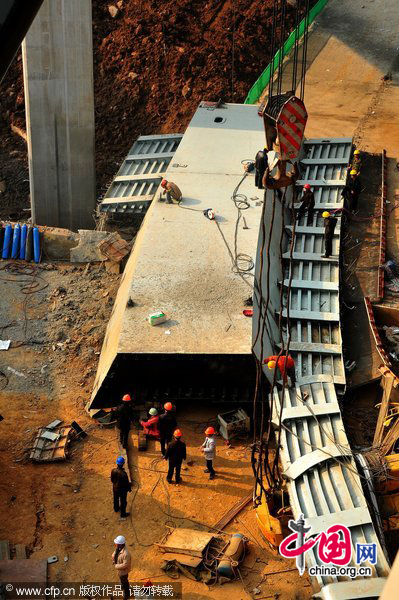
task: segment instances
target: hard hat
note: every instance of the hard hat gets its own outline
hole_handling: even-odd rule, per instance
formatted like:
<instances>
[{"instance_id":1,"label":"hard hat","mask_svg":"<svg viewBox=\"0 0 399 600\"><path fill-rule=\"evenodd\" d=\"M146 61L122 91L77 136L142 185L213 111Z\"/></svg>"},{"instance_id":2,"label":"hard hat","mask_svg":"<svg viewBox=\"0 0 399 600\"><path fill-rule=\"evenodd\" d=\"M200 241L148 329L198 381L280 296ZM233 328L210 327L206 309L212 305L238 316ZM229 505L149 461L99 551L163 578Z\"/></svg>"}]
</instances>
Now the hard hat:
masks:
<instances>
[{"instance_id":1,"label":"hard hat","mask_svg":"<svg viewBox=\"0 0 399 600\"><path fill-rule=\"evenodd\" d=\"M122 399L123 402L130 402L131 400L131 398L129 394L125 394Z\"/></svg>"},{"instance_id":2,"label":"hard hat","mask_svg":"<svg viewBox=\"0 0 399 600\"><path fill-rule=\"evenodd\" d=\"M166 402L164 405L164 409L167 411L169 411L173 410L173 406L171 402Z\"/></svg>"},{"instance_id":3,"label":"hard hat","mask_svg":"<svg viewBox=\"0 0 399 600\"><path fill-rule=\"evenodd\" d=\"M149 414L153 416L159 415L158 414L158 412L156 408L152 408L149 410Z\"/></svg>"},{"instance_id":4,"label":"hard hat","mask_svg":"<svg viewBox=\"0 0 399 600\"><path fill-rule=\"evenodd\" d=\"M330 215L331 214L327 211L323 211L322 216L324 218L328 218Z\"/></svg>"},{"instance_id":5,"label":"hard hat","mask_svg":"<svg viewBox=\"0 0 399 600\"><path fill-rule=\"evenodd\" d=\"M116 464L121 466L124 465L125 461L124 457L122 456L118 456L116 460Z\"/></svg>"},{"instance_id":6,"label":"hard hat","mask_svg":"<svg viewBox=\"0 0 399 600\"><path fill-rule=\"evenodd\" d=\"M357 171L354 169L353 168L350 172L350 175L357 175Z\"/></svg>"},{"instance_id":7,"label":"hard hat","mask_svg":"<svg viewBox=\"0 0 399 600\"><path fill-rule=\"evenodd\" d=\"M215 429L211 426L209 427L205 430L205 434L207 435L211 435L215 434Z\"/></svg>"},{"instance_id":8,"label":"hard hat","mask_svg":"<svg viewBox=\"0 0 399 600\"><path fill-rule=\"evenodd\" d=\"M267 365L270 370L273 370L276 366L276 361L272 360L268 362Z\"/></svg>"},{"instance_id":9,"label":"hard hat","mask_svg":"<svg viewBox=\"0 0 399 600\"><path fill-rule=\"evenodd\" d=\"M311 189L310 183L309 185L308 183L304 185L304 189L309 190Z\"/></svg>"},{"instance_id":10,"label":"hard hat","mask_svg":"<svg viewBox=\"0 0 399 600\"><path fill-rule=\"evenodd\" d=\"M167 187L166 186L168 182L166 179L163 179L161 182L161 186L163 187Z\"/></svg>"},{"instance_id":11,"label":"hard hat","mask_svg":"<svg viewBox=\"0 0 399 600\"><path fill-rule=\"evenodd\" d=\"M360 150L356 149L354 152L354 155L359 155L360 154Z\"/></svg>"},{"instance_id":12,"label":"hard hat","mask_svg":"<svg viewBox=\"0 0 399 600\"><path fill-rule=\"evenodd\" d=\"M122 545L126 543L126 540L124 536L123 535L119 535L114 539L114 543L118 545Z\"/></svg>"},{"instance_id":13,"label":"hard hat","mask_svg":"<svg viewBox=\"0 0 399 600\"><path fill-rule=\"evenodd\" d=\"M180 437L182 436L182 432L178 429L177 428L174 432L174 437Z\"/></svg>"}]
</instances>

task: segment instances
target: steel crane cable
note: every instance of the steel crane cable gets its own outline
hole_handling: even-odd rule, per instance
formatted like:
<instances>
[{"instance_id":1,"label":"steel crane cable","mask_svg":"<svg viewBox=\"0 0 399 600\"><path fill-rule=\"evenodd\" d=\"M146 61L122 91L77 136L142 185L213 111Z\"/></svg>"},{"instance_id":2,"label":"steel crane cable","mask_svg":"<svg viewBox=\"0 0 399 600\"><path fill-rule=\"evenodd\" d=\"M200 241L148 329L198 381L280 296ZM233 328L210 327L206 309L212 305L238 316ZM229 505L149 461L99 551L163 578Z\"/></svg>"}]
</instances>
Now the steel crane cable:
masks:
<instances>
[{"instance_id":1,"label":"steel crane cable","mask_svg":"<svg viewBox=\"0 0 399 600\"><path fill-rule=\"evenodd\" d=\"M304 99L305 85L307 62L308 35L309 22L309 18L310 0L306 0L306 9L304 27L303 51L302 54L302 68L301 79L300 98L303 102Z\"/></svg>"},{"instance_id":2,"label":"steel crane cable","mask_svg":"<svg viewBox=\"0 0 399 600\"><path fill-rule=\"evenodd\" d=\"M270 49L270 58L269 65L270 63L269 83L269 89L268 91L269 99L273 94L274 77L273 79L274 72L274 57L276 49L276 39L277 23L277 19L279 0L274 0L273 7L273 16L272 29Z\"/></svg>"},{"instance_id":3,"label":"steel crane cable","mask_svg":"<svg viewBox=\"0 0 399 600\"><path fill-rule=\"evenodd\" d=\"M281 354L285 354L284 364L286 365L288 360L291 338L290 306L291 304L291 291L293 275L293 254L295 246L296 212L295 212L296 189L294 185L293 190L293 196L291 206L292 234L290 243L289 264L289 277L286 295L287 299L286 306L287 340L286 347L284 351L284 338L282 332L282 324L283 302L280 302L280 315L279 326L280 336L282 343L281 350ZM279 416L278 436L276 444L276 452L273 467L273 473L275 478L280 480L281 478L279 467L279 460L281 445L281 431L282 413L284 406L285 391L287 383L286 374L283 378ZM281 299L283 296L284 280L282 283L282 290ZM283 227L284 225L284 211L283 213Z\"/></svg>"},{"instance_id":4,"label":"steel crane cable","mask_svg":"<svg viewBox=\"0 0 399 600\"><path fill-rule=\"evenodd\" d=\"M280 27L280 39L279 58L278 65L277 88L277 94L280 95L282 90L283 70L283 52L285 40L286 20L286 12L287 7L286 0L282 0L281 10Z\"/></svg>"},{"instance_id":5,"label":"steel crane cable","mask_svg":"<svg viewBox=\"0 0 399 600\"><path fill-rule=\"evenodd\" d=\"M276 191L274 191L273 197L272 212L269 227L267 247L266 256L267 254L266 293L266 302L263 304L263 287L262 289L264 262L263 259L265 247L266 234L265 223L265 210L267 199L267 190L265 190L264 197L264 207L261 224L262 228L262 244L260 252L260 263L259 280L260 284L259 295L259 315L257 331L252 348L253 353L260 334L260 360L256 361L257 371L253 405L254 445L256 442L256 436L257 432L256 425L256 412L257 400L259 396L259 389L261 392L261 415L259 437L258 436L259 444L258 460L255 467L253 462L254 458L255 447L253 447L252 464L255 475L255 486L254 495L259 497L259 503L262 496L262 492L266 494L263 484L263 468L264 462L262 458L263 451L264 415L264 410L263 391L261 385L264 338L264 334L268 317L268 310L270 299L270 249L276 209ZM271 329L267 334L270 342L272 343ZM258 484L260 487L260 497L257 493ZM262 307L264 311L264 315L262 319Z\"/></svg>"},{"instance_id":6,"label":"steel crane cable","mask_svg":"<svg viewBox=\"0 0 399 600\"><path fill-rule=\"evenodd\" d=\"M295 27L295 39L293 61L292 81L291 88L295 94L297 83L298 58L299 54L299 28L301 13L301 0L297 0L296 4Z\"/></svg>"}]
</instances>

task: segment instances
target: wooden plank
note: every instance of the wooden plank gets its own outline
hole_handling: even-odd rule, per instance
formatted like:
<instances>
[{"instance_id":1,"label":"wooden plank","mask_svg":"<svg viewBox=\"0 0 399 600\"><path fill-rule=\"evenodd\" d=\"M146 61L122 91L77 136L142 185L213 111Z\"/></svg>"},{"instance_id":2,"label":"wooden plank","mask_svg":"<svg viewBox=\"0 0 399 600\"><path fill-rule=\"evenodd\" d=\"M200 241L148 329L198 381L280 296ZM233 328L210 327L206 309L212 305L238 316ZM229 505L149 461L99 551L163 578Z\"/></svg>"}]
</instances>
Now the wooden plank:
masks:
<instances>
[{"instance_id":1,"label":"wooden plank","mask_svg":"<svg viewBox=\"0 0 399 600\"><path fill-rule=\"evenodd\" d=\"M24 544L17 544L16 543L15 548L16 559L27 559L26 548Z\"/></svg>"},{"instance_id":2,"label":"wooden plank","mask_svg":"<svg viewBox=\"0 0 399 600\"><path fill-rule=\"evenodd\" d=\"M242 509L248 505L251 500L252 502L253 495L251 494L242 498L231 508L227 511L224 515L214 526L215 529L220 530L224 529L227 525Z\"/></svg>"},{"instance_id":3,"label":"wooden plank","mask_svg":"<svg viewBox=\"0 0 399 600\"><path fill-rule=\"evenodd\" d=\"M5 582L10 581L14 583L43 583L47 582L47 560L20 559L16 559L12 560L0 560L0 581Z\"/></svg>"},{"instance_id":4,"label":"wooden plank","mask_svg":"<svg viewBox=\"0 0 399 600\"><path fill-rule=\"evenodd\" d=\"M11 555L10 554L10 545L8 540L1 540L0 543L0 560L6 560L10 559Z\"/></svg>"},{"instance_id":5,"label":"wooden plank","mask_svg":"<svg viewBox=\"0 0 399 600\"><path fill-rule=\"evenodd\" d=\"M202 558L204 550L214 536L214 534L202 531L180 528L181 529L176 529L170 534L165 542L158 544L158 546L165 552L170 553L186 554Z\"/></svg>"},{"instance_id":6,"label":"wooden plank","mask_svg":"<svg viewBox=\"0 0 399 600\"><path fill-rule=\"evenodd\" d=\"M138 449L139 451L143 451L147 450L147 438L144 432L145 431L140 430L138 434Z\"/></svg>"}]
</instances>

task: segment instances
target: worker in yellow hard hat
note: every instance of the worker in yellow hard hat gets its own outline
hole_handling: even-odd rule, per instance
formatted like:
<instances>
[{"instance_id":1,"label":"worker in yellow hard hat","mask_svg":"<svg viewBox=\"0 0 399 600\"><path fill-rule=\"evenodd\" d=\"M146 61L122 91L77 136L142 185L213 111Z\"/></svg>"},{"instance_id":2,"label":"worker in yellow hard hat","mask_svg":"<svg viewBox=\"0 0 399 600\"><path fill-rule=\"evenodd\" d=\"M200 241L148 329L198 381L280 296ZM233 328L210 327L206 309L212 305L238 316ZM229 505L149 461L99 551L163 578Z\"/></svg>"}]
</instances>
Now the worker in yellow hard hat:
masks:
<instances>
[{"instance_id":1,"label":"worker in yellow hard hat","mask_svg":"<svg viewBox=\"0 0 399 600\"><path fill-rule=\"evenodd\" d=\"M286 358L285 354L281 356L275 355L267 357L263 360L263 364L267 364L268 370L273 370L277 367L284 381L286 381L288 376L290 377L291 383L294 386L296 382L295 363L292 357L289 354Z\"/></svg>"},{"instance_id":2,"label":"worker in yellow hard hat","mask_svg":"<svg viewBox=\"0 0 399 600\"><path fill-rule=\"evenodd\" d=\"M345 199L347 205L346 208L351 212L356 212L358 205L358 199L360 195L361 189L361 185L359 175L359 171L353 168L349 171L349 176L345 185L340 195Z\"/></svg>"},{"instance_id":3,"label":"worker in yellow hard hat","mask_svg":"<svg viewBox=\"0 0 399 600\"><path fill-rule=\"evenodd\" d=\"M332 253L332 244L334 233L335 227L337 223L337 218L331 215L328 211L323 211L322 215L324 219L324 235L325 249L325 253L321 258L329 258Z\"/></svg>"},{"instance_id":4,"label":"worker in yellow hard hat","mask_svg":"<svg viewBox=\"0 0 399 600\"><path fill-rule=\"evenodd\" d=\"M360 150L356 149L353 154L352 160L348 167L348 175L350 175L352 171L355 171L357 176L360 174L361 166L361 155Z\"/></svg>"}]
</instances>

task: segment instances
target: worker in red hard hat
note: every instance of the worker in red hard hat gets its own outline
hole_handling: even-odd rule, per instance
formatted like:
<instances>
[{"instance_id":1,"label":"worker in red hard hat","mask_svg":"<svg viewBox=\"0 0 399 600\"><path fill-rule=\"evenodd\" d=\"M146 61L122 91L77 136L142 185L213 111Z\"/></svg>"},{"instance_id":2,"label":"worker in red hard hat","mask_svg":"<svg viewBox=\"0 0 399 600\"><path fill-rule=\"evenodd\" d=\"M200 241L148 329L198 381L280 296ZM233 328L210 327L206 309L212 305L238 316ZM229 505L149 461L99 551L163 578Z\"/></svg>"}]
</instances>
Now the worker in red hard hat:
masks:
<instances>
[{"instance_id":1,"label":"worker in red hard hat","mask_svg":"<svg viewBox=\"0 0 399 600\"><path fill-rule=\"evenodd\" d=\"M287 359L285 355L280 356L274 355L268 357L263 360L263 364L267 364L269 370L273 370L277 367L279 370L284 382L287 383L287 376L290 376L291 384L294 386L296 382L295 363L293 359L289 354Z\"/></svg>"},{"instance_id":2,"label":"worker in red hard hat","mask_svg":"<svg viewBox=\"0 0 399 600\"><path fill-rule=\"evenodd\" d=\"M204 442L200 447L204 454L206 462L206 468L203 472L208 473L210 474L209 480L213 480L215 477L215 471L213 467L213 461L216 455L216 445L215 430L212 426L206 427L205 433L206 437Z\"/></svg>"},{"instance_id":3,"label":"worker in red hard hat","mask_svg":"<svg viewBox=\"0 0 399 600\"><path fill-rule=\"evenodd\" d=\"M128 444L129 434L133 417L133 404L131 398L129 394L125 394L122 398L122 402L116 409L116 415L117 423L120 433L120 442L123 448L127 448Z\"/></svg>"},{"instance_id":4,"label":"worker in red hard hat","mask_svg":"<svg viewBox=\"0 0 399 600\"><path fill-rule=\"evenodd\" d=\"M303 188L303 194L301 198L301 204L298 210L297 216L298 224L307 211L307 219L306 224L309 226L313 225L313 218L314 214L315 202L314 194L311 188L310 184L305 184Z\"/></svg>"},{"instance_id":5,"label":"worker in red hard hat","mask_svg":"<svg viewBox=\"0 0 399 600\"><path fill-rule=\"evenodd\" d=\"M168 445L165 455L165 460L169 460L169 466L167 475L166 480L167 478L168 483L172 483L173 475L175 470L175 480L177 484L181 483L182 479L180 475L182 462L186 459L186 444L181 440L182 434L181 430L177 428L173 433L173 439Z\"/></svg>"},{"instance_id":6,"label":"worker in red hard hat","mask_svg":"<svg viewBox=\"0 0 399 600\"><path fill-rule=\"evenodd\" d=\"M172 205L173 201L171 200L175 200L180 203L182 199L182 193L178 186L173 182L163 179L161 183L161 187L163 188L162 194L166 193L167 203Z\"/></svg>"},{"instance_id":7,"label":"worker in red hard hat","mask_svg":"<svg viewBox=\"0 0 399 600\"><path fill-rule=\"evenodd\" d=\"M174 431L177 427L177 422L176 420L174 407L171 402L166 402L164 405L164 413L160 416L158 424L159 432L160 436L161 450L162 455L165 456L166 446L171 440Z\"/></svg>"}]
</instances>

